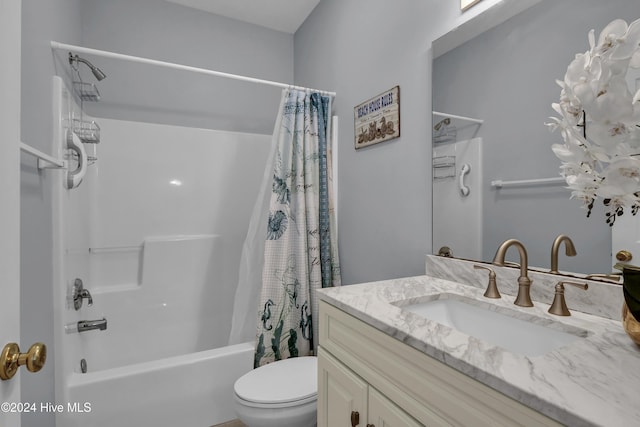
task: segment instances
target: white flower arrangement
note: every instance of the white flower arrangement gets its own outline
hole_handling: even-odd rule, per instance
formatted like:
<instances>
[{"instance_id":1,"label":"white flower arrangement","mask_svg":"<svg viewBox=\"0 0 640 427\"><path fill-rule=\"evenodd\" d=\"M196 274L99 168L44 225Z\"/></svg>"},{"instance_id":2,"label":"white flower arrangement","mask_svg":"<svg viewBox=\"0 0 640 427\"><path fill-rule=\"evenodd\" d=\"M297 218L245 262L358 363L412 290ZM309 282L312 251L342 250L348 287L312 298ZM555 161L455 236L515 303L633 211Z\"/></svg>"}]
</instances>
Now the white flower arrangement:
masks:
<instances>
[{"instance_id":1,"label":"white flower arrangement","mask_svg":"<svg viewBox=\"0 0 640 427\"><path fill-rule=\"evenodd\" d=\"M600 34L596 44L594 29L590 31L588 36L590 48L587 52L577 55L569 65L563 81L556 81L562 89L559 102L551 105L560 116L551 118L554 122L546 124L553 130L560 130L564 144L553 144L552 149L561 162L561 174L572 191L571 198L582 200L590 213L597 198L602 198L606 209L607 223L611 226L626 207L635 215L640 207L640 158L633 156L640 153L640 91L630 90L626 79L629 69L640 69L640 18L628 25L624 20L617 19L608 24Z\"/></svg>"}]
</instances>

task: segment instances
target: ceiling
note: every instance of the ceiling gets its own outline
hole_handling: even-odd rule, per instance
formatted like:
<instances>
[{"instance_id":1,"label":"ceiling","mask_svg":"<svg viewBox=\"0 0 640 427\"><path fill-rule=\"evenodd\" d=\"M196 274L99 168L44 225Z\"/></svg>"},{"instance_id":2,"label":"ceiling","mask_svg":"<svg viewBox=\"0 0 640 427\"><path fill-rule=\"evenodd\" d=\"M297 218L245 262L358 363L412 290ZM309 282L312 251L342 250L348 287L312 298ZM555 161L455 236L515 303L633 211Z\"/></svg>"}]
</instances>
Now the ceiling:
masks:
<instances>
[{"instance_id":1,"label":"ceiling","mask_svg":"<svg viewBox=\"0 0 640 427\"><path fill-rule=\"evenodd\" d=\"M293 34L321 0L165 0L170 2L216 14L280 31Z\"/></svg>"}]
</instances>

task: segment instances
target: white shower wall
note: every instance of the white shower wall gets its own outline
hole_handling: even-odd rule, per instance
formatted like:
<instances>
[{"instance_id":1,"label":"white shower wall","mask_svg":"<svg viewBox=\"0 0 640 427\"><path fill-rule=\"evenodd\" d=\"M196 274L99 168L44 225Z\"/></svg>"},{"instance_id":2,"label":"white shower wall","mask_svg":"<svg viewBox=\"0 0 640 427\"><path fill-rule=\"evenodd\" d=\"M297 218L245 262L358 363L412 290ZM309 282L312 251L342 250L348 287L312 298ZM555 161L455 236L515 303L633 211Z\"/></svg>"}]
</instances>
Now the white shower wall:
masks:
<instances>
[{"instance_id":1,"label":"white shower wall","mask_svg":"<svg viewBox=\"0 0 640 427\"><path fill-rule=\"evenodd\" d=\"M78 206L78 222L84 225L81 239L89 239L73 249L89 250L92 269L91 285L93 289L140 284L142 280L140 266L144 239L172 239L189 236L216 235L228 245L224 252L233 260L235 254L239 254L264 168L270 140L270 136L105 119L97 119L101 129L101 143L96 146L98 161L90 166L84 184L68 195L86 206Z\"/></svg>"},{"instance_id":2,"label":"white shower wall","mask_svg":"<svg viewBox=\"0 0 640 427\"><path fill-rule=\"evenodd\" d=\"M101 128L101 142L95 147L98 160L90 166L79 188L64 191L66 251L65 278L68 296L75 278L80 278L93 297L94 304L75 311L68 300L63 318L66 325L74 325L78 320L107 318L108 330L65 334L65 372L78 372L80 358L86 359L90 372L221 347L227 345L241 250L269 151L271 136L96 118ZM93 155L93 147L86 145L89 155Z\"/></svg>"},{"instance_id":3,"label":"white shower wall","mask_svg":"<svg viewBox=\"0 0 640 427\"><path fill-rule=\"evenodd\" d=\"M85 114L83 120L94 120L102 127L99 145L84 144L89 156L96 156L79 187L69 190L63 187L64 170L56 172L53 198L55 278L54 295L56 402L91 402L91 414L56 414L56 424L62 427L128 425L213 425L233 419L232 382L252 368L253 342L228 346L235 290L237 284L241 250L270 149L272 136L89 117ZM80 110L60 78L54 77L54 142L54 154L69 155L63 147L70 118L79 118ZM74 280L80 279L94 299L90 307L86 298L81 308L75 311L71 297ZM107 329L77 332L78 321L107 319ZM76 160L68 159L74 169Z\"/></svg>"},{"instance_id":4,"label":"white shower wall","mask_svg":"<svg viewBox=\"0 0 640 427\"><path fill-rule=\"evenodd\" d=\"M475 138L451 143L434 144L433 157L448 156L455 158L455 176L448 178L433 180L433 246L435 254L442 245L450 247L455 257L470 259L482 259L482 138ZM468 195L463 195L460 190L460 176L462 168L465 164L470 166L470 172L464 176L464 185L470 189Z\"/></svg>"},{"instance_id":5,"label":"white shower wall","mask_svg":"<svg viewBox=\"0 0 640 427\"><path fill-rule=\"evenodd\" d=\"M93 290L140 284L142 279L140 266L145 239L174 240L178 237L216 235L228 245L224 252L228 255L239 254L264 168L270 140L270 136L105 119L96 119L101 127L101 143L96 146L97 162L89 166L87 174L80 187L66 193L72 208L68 214L68 236L73 236L66 247L70 254L87 256L92 267L86 286ZM92 147L87 145L88 153L92 153Z\"/></svg>"},{"instance_id":6,"label":"white shower wall","mask_svg":"<svg viewBox=\"0 0 640 427\"><path fill-rule=\"evenodd\" d=\"M93 172L98 179L95 185L92 218L97 226L93 231L91 245L95 247L127 246L139 244L145 237L182 234L214 234L222 231L226 234L246 235L246 227L262 175L269 146L270 136L227 132L115 120L99 119L103 142L98 147L98 161Z\"/></svg>"}]
</instances>

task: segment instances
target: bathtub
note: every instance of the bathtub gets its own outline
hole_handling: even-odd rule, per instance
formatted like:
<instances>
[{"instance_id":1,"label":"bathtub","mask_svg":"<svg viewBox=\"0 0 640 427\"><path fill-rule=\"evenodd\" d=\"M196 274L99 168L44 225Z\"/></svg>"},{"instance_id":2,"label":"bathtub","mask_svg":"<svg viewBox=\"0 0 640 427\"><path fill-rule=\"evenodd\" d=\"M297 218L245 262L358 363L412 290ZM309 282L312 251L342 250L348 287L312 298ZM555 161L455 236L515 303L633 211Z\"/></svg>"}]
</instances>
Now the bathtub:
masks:
<instances>
[{"instance_id":1,"label":"bathtub","mask_svg":"<svg viewBox=\"0 0 640 427\"><path fill-rule=\"evenodd\" d=\"M153 426L207 427L236 418L233 408L233 384L237 378L252 369L254 348L251 342L236 345L117 368L83 374L74 372L69 378L66 401L67 406L59 418L58 426L71 427L130 427Z\"/></svg>"},{"instance_id":2,"label":"bathtub","mask_svg":"<svg viewBox=\"0 0 640 427\"><path fill-rule=\"evenodd\" d=\"M56 402L65 406L56 421L58 427L164 426L209 427L236 418L233 409L233 383L241 376L253 368L254 343L250 342L227 346L230 327L234 282L224 265L225 258L231 253L229 242L217 235L197 235L146 239L141 247L89 251L68 255L70 265L88 265L87 278L98 287L92 293L93 305L67 311L68 329L63 338L65 352L62 387ZM107 329L78 332L74 327L79 319L107 319ZM129 284L133 279L127 277L128 264L140 266L139 282L125 285L116 284L123 280Z\"/></svg>"}]
</instances>

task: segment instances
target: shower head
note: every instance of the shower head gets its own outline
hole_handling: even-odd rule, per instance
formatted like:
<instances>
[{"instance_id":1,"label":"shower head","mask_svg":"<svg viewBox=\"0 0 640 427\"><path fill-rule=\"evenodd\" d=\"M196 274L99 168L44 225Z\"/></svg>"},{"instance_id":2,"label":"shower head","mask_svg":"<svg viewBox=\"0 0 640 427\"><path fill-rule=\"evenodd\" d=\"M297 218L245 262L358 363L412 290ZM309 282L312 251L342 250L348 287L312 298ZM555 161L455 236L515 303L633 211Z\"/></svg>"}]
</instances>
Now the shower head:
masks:
<instances>
[{"instance_id":1,"label":"shower head","mask_svg":"<svg viewBox=\"0 0 640 427\"><path fill-rule=\"evenodd\" d=\"M69 64L77 63L81 62L88 66L97 80L100 81L107 77L100 69L96 67L87 60L78 56L79 55L74 55L69 51Z\"/></svg>"}]
</instances>

